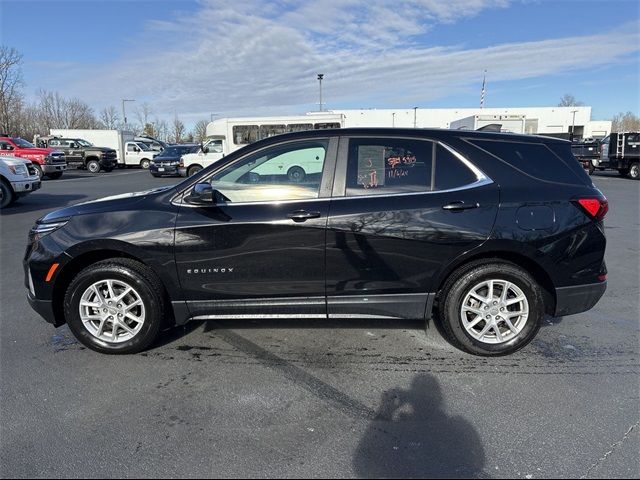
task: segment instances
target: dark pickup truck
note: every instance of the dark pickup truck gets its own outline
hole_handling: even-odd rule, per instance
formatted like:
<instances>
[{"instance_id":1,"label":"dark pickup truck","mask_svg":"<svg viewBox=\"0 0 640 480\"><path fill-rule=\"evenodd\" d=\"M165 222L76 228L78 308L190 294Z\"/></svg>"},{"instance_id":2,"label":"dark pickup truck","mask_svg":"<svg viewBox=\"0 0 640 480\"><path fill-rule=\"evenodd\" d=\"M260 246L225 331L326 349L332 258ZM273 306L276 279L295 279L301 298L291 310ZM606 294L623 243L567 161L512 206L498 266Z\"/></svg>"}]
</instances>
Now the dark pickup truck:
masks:
<instances>
[{"instance_id":1,"label":"dark pickup truck","mask_svg":"<svg viewBox=\"0 0 640 480\"><path fill-rule=\"evenodd\" d=\"M92 173L97 173L101 171L110 172L117 166L117 153L114 149L103 147L98 147L83 139L71 138L65 138L53 136L36 137L36 144L56 149L64 152L68 164L74 165L78 168L85 168Z\"/></svg>"},{"instance_id":2,"label":"dark pickup truck","mask_svg":"<svg viewBox=\"0 0 640 480\"><path fill-rule=\"evenodd\" d=\"M601 140L590 140L572 144L572 153L591 174L596 170L605 170L610 169L618 171L620 175L625 176L638 180L640 179L640 132L614 132Z\"/></svg>"},{"instance_id":3,"label":"dark pickup truck","mask_svg":"<svg viewBox=\"0 0 640 480\"><path fill-rule=\"evenodd\" d=\"M589 140L582 142L576 142L572 143L571 148L573 154L576 158L591 175L602 162L602 142L598 140Z\"/></svg>"}]
</instances>

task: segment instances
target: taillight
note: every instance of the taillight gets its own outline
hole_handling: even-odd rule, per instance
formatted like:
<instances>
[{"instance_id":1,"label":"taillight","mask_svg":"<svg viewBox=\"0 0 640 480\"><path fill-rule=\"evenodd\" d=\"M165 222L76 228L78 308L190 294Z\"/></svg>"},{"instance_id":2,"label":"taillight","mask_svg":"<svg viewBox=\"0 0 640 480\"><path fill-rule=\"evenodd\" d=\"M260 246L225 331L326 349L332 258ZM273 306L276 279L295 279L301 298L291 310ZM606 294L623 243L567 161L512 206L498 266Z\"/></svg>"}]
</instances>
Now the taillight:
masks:
<instances>
[{"instance_id":1,"label":"taillight","mask_svg":"<svg viewBox=\"0 0 640 480\"><path fill-rule=\"evenodd\" d=\"M576 200L576 203L592 218L597 221L599 221L603 219L608 211L608 202L606 198L602 197L603 198L581 198Z\"/></svg>"}]
</instances>

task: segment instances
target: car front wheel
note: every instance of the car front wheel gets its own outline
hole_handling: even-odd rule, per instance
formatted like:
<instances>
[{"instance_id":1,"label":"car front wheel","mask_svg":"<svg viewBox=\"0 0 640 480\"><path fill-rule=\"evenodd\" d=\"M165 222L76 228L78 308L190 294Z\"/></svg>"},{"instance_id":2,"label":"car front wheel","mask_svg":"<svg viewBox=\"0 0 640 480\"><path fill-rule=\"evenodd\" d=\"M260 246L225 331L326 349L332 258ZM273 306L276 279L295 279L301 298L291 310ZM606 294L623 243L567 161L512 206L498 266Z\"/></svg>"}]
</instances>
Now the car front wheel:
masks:
<instances>
[{"instance_id":1,"label":"car front wheel","mask_svg":"<svg viewBox=\"0 0 640 480\"><path fill-rule=\"evenodd\" d=\"M148 169L150 165L150 160L146 159L142 159L140 163L140 167L143 169Z\"/></svg>"},{"instance_id":2,"label":"car front wheel","mask_svg":"<svg viewBox=\"0 0 640 480\"><path fill-rule=\"evenodd\" d=\"M161 284L153 272L146 266L136 261L128 259L113 259L99 262L85 268L73 280L67 289L64 301L64 311L66 320L70 329L79 341L90 349L103 353L114 354L127 354L139 352L152 344L159 335L164 315L164 303Z\"/></svg>"},{"instance_id":3,"label":"car front wheel","mask_svg":"<svg viewBox=\"0 0 640 480\"><path fill-rule=\"evenodd\" d=\"M91 173L99 173L101 169L99 162L95 160L92 160L88 162L86 166L87 170Z\"/></svg>"},{"instance_id":4,"label":"car front wheel","mask_svg":"<svg viewBox=\"0 0 640 480\"><path fill-rule=\"evenodd\" d=\"M12 188L4 179L0 179L0 208L4 208L10 205L15 200L15 196Z\"/></svg>"},{"instance_id":5,"label":"car front wheel","mask_svg":"<svg viewBox=\"0 0 640 480\"><path fill-rule=\"evenodd\" d=\"M533 278L524 270L514 264L498 261L482 261L460 270L450 278L443 290L444 300L440 305L441 324L446 335L453 345L472 354L486 356L496 356L510 354L524 347L534 338L540 327L544 312L544 303L541 289Z\"/></svg>"}]
</instances>

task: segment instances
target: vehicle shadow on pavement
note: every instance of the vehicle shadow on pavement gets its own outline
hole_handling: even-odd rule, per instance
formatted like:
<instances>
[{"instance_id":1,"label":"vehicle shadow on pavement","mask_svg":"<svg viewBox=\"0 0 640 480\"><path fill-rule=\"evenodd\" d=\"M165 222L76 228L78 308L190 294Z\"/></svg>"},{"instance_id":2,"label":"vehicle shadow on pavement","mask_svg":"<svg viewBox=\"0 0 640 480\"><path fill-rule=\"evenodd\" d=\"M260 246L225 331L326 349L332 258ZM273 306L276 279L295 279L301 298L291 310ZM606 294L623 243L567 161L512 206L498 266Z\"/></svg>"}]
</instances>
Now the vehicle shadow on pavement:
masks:
<instances>
[{"instance_id":1,"label":"vehicle shadow on pavement","mask_svg":"<svg viewBox=\"0 0 640 480\"><path fill-rule=\"evenodd\" d=\"M64 208L67 205L88 197L87 195L75 194L55 194L41 193L37 191L32 194L19 200L14 204L0 210L0 216L7 216L39 210L47 210Z\"/></svg>"},{"instance_id":2,"label":"vehicle shadow on pavement","mask_svg":"<svg viewBox=\"0 0 640 480\"><path fill-rule=\"evenodd\" d=\"M444 411L441 391L436 378L428 374L421 374L414 377L408 389L394 388L384 392L374 419L369 425L356 450L353 461L354 471L358 477L368 478L489 478L484 471L485 456L480 437L472 425L461 417L451 417Z\"/></svg>"}]
</instances>

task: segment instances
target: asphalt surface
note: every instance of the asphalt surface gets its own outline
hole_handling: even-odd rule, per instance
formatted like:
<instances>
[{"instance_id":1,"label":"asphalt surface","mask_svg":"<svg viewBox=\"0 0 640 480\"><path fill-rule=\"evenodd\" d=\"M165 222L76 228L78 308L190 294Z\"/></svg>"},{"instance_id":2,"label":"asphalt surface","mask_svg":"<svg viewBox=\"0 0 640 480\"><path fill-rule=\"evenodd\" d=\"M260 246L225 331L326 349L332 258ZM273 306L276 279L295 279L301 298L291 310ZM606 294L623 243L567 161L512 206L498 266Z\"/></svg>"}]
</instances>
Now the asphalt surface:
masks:
<instances>
[{"instance_id":1,"label":"asphalt surface","mask_svg":"<svg viewBox=\"0 0 640 480\"><path fill-rule=\"evenodd\" d=\"M145 171L131 170L95 175L70 171L0 214L0 476L5 477L411 477L574 477L595 478L640 477L640 414L639 227L640 183L607 172L592 177L609 199L611 209L607 217L609 290L592 312L548 320L534 342L514 356L484 360L461 353L424 334L422 322L289 320L194 322L174 330L151 350L134 356L104 356L85 349L75 341L66 327L56 329L45 323L27 306L21 263L28 231L36 218L55 208L92 198L174 183L176 179L154 179Z\"/></svg>"}]
</instances>

